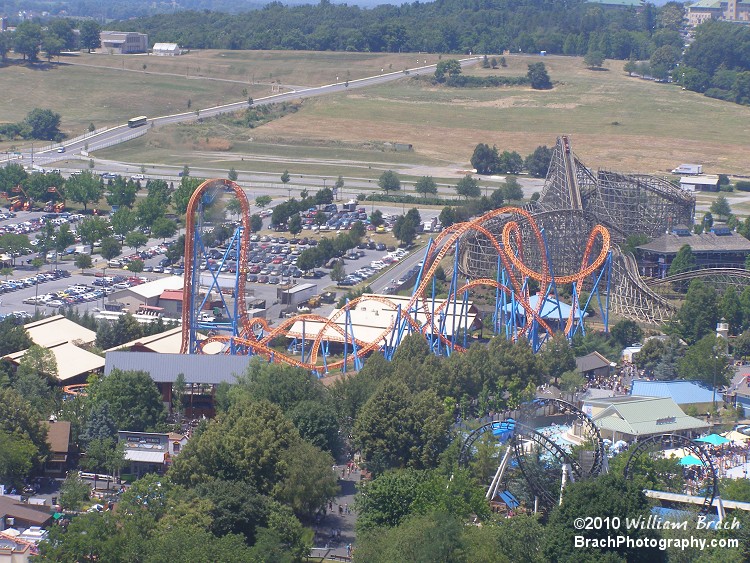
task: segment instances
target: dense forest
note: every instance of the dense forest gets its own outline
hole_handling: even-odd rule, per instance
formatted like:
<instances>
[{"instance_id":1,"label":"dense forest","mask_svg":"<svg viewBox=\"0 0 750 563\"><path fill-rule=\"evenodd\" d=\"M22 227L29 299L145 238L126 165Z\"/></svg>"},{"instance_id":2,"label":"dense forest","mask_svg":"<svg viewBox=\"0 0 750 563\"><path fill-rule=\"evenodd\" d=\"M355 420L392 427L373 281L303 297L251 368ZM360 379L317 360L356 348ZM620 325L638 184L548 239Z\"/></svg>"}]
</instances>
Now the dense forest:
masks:
<instances>
[{"instance_id":1,"label":"dense forest","mask_svg":"<svg viewBox=\"0 0 750 563\"><path fill-rule=\"evenodd\" d=\"M642 10L624 9L610 10L578 0L440 0L430 3L415 2L398 6L384 5L369 9L321 0L317 5L289 6L274 2L257 11L234 15L224 13L190 11L120 22L118 28L148 33L150 42L176 42L188 48L243 49L278 49L389 52L499 53L506 50L581 55L593 49L608 58L625 59L647 59L659 47L669 45L681 50L683 41L680 35L684 10L682 5L672 2L660 8L648 3Z\"/></svg>"},{"instance_id":2,"label":"dense forest","mask_svg":"<svg viewBox=\"0 0 750 563\"><path fill-rule=\"evenodd\" d=\"M687 89L704 93L708 96L738 103L750 104L750 28L726 22L708 21L697 28L694 41L685 52L679 75L675 77Z\"/></svg>"}]
</instances>

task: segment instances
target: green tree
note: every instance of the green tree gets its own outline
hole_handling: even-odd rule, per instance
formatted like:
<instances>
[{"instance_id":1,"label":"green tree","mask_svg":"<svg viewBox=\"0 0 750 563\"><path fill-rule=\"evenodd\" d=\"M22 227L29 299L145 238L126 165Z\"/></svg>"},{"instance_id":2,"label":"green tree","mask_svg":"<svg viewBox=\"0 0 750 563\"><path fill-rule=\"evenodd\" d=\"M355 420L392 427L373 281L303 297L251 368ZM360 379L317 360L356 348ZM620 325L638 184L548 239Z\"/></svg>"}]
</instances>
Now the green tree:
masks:
<instances>
[{"instance_id":1,"label":"green tree","mask_svg":"<svg viewBox=\"0 0 750 563\"><path fill-rule=\"evenodd\" d=\"M54 398L50 383L57 380L58 368L54 354L47 348L32 344L21 360L12 387L27 400L41 419L46 419L54 409Z\"/></svg>"},{"instance_id":2,"label":"green tree","mask_svg":"<svg viewBox=\"0 0 750 563\"><path fill-rule=\"evenodd\" d=\"M139 259L133 259L128 263L127 268L129 272L135 273L139 273L143 272L145 266L143 260Z\"/></svg>"},{"instance_id":3,"label":"green tree","mask_svg":"<svg viewBox=\"0 0 750 563\"><path fill-rule=\"evenodd\" d=\"M381 210L378 209L371 212L370 221L373 226L378 227L384 223L383 215Z\"/></svg>"},{"instance_id":4,"label":"green tree","mask_svg":"<svg viewBox=\"0 0 750 563\"><path fill-rule=\"evenodd\" d=\"M511 201L519 201L523 199L523 190L520 184L514 176L507 177L503 187L503 194L506 200Z\"/></svg>"},{"instance_id":5,"label":"green tree","mask_svg":"<svg viewBox=\"0 0 750 563\"><path fill-rule=\"evenodd\" d=\"M122 248L119 242L113 237L108 237L102 238L101 245L101 254L104 259L109 260L121 254Z\"/></svg>"},{"instance_id":6,"label":"green tree","mask_svg":"<svg viewBox=\"0 0 750 563\"><path fill-rule=\"evenodd\" d=\"M90 494L90 490L89 485L84 482L76 472L69 472L60 489L59 502L62 508L68 510L80 510L89 498Z\"/></svg>"},{"instance_id":7,"label":"green tree","mask_svg":"<svg viewBox=\"0 0 750 563\"><path fill-rule=\"evenodd\" d=\"M381 528L398 526L402 522L411 514L412 505L416 500L420 491L420 487L428 477L428 472L422 470L408 469L397 469L387 471L370 481L362 482L355 500L355 504L358 516L357 523L357 531L363 533Z\"/></svg>"},{"instance_id":8,"label":"green tree","mask_svg":"<svg viewBox=\"0 0 750 563\"><path fill-rule=\"evenodd\" d=\"M11 265L15 267L15 258L32 247L31 246L28 236L21 234L11 233L8 233L0 235L0 249L1 249L11 256Z\"/></svg>"},{"instance_id":9,"label":"green tree","mask_svg":"<svg viewBox=\"0 0 750 563\"><path fill-rule=\"evenodd\" d=\"M92 19L87 19L82 21L79 27L80 34L79 36L81 47L87 49L89 53L93 50L101 46L100 36L101 28L99 23Z\"/></svg>"},{"instance_id":10,"label":"green tree","mask_svg":"<svg viewBox=\"0 0 750 563\"><path fill-rule=\"evenodd\" d=\"M329 204L333 202L333 191L329 188L323 188L315 193L314 198L316 205L324 205ZM342 187L343 185L343 179L342 181Z\"/></svg>"},{"instance_id":11,"label":"green tree","mask_svg":"<svg viewBox=\"0 0 750 563\"><path fill-rule=\"evenodd\" d=\"M544 63L540 62L538 63L533 63L528 65L528 71L527 76L531 85L532 89L542 90L543 89L552 89L552 84L546 69Z\"/></svg>"},{"instance_id":12,"label":"green tree","mask_svg":"<svg viewBox=\"0 0 750 563\"><path fill-rule=\"evenodd\" d=\"M242 205L239 199L235 198L231 198L227 203L226 207L226 211L232 215L238 218L242 212Z\"/></svg>"},{"instance_id":13,"label":"green tree","mask_svg":"<svg viewBox=\"0 0 750 563\"><path fill-rule=\"evenodd\" d=\"M255 200L255 204L256 206L261 208L261 209L269 205L272 201L272 200L271 196L265 195L261 196L258 196Z\"/></svg>"},{"instance_id":14,"label":"green tree","mask_svg":"<svg viewBox=\"0 0 750 563\"><path fill-rule=\"evenodd\" d=\"M605 59L605 55L601 52L590 48L584 57L584 63L588 68L593 69L597 69L601 68L603 63Z\"/></svg>"},{"instance_id":15,"label":"green tree","mask_svg":"<svg viewBox=\"0 0 750 563\"><path fill-rule=\"evenodd\" d=\"M261 217L256 214L250 215L250 229L252 232L256 232L260 231L263 227L263 222Z\"/></svg>"},{"instance_id":16,"label":"green tree","mask_svg":"<svg viewBox=\"0 0 750 563\"><path fill-rule=\"evenodd\" d=\"M689 244L684 244L679 250L672 262L671 262L668 274L671 275L675 275L684 272L694 270L696 266L696 261L691 248Z\"/></svg>"},{"instance_id":17,"label":"green tree","mask_svg":"<svg viewBox=\"0 0 750 563\"><path fill-rule=\"evenodd\" d=\"M288 466L281 460L286 460L285 452L296 447L301 441L297 431L278 406L266 401L259 401L243 396L232 404L226 414L208 424L207 428L198 436L194 436L175 461L171 471L172 478L178 483L193 484L213 479L239 480L251 485L262 494L268 494L286 478ZM326 469L330 474L330 466Z\"/></svg>"},{"instance_id":18,"label":"green tree","mask_svg":"<svg viewBox=\"0 0 750 563\"><path fill-rule=\"evenodd\" d=\"M88 170L71 177L66 181L65 191L67 198L84 206L84 212L89 204L97 204L101 197L103 189L101 180Z\"/></svg>"},{"instance_id":19,"label":"green tree","mask_svg":"<svg viewBox=\"0 0 750 563\"><path fill-rule=\"evenodd\" d=\"M412 467L417 468L434 467L441 452L447 445L447 431L451 417L433 391L424 391L416 395L412 394L403 382L393 381L385 381L362 408L355 422L353 440L360 449L366 466L375 473L379 473L389 468L402 467Z\"/></svg>"},{"instance_id":20,"label":"green tree","mask_svg":"<svg viewBox=\"0 0 750 563\"><path fill-rule=\"evenodd\" d=\"M151 227L152 236L165 240L175 235L177 231L177 224L172 220L162 217L158 217L153 223Z\"/></svg>"},{"instance_id":21,"label":"green tree","mask_svg":"<svg viewBox=\"0 0 750 563\"><path fill-rule=\"evenodd\" d=\"M134 249L137 252L139 248L147 244L149 238L144 234L138 231L131 231L126 234L124 240L124 244L130 248Z\"/></svg>"},{"instance_id":22,"label":"green tree","mask_svg":"<svg viewBox=\"0 0 750 563\"><path fill-rule=\"evenodd\" d=\"M178 187L174 191L171 197L175 210L179 215L183 215L186 213L189 202L192 196L200 185L202 183L200 179L187 176L183 176ZM160 196L165 206L167 202L163 201L164 197Z\"/></svg>"},{"instance_id":23,"label":"green tree","mask_svg":"<svg viewBox=\"0 0 750 563\"><path fill-rule=\"evenodd\" d=\"M229 169L228 175L228 179L234 182L236 182L238 178L238 174L235 168L233 167Z\"/></svg>"},{"instance_id":24,"label":"green tree","mask_svg":"<svg viewBox=\"0 0 750 563\"><path fill-rule=\"evenodd\" d=\"M685 379L699 381L709 386L713 386L715 373L716 386L721 387L728 384L734 372L733 368L730 364L731 357L725 353L725 344L722 338L709 333L687 349L685 356L678 362L678 373Z\"/></svg>"},{"instance_id":25,"label":"green tree","mask_svg":"<svg viewBox=\"0 0 750 563\"><path fill-rule=\"evenodd\" d=\"M415 183L415 191L421 194L426 197L428 194L432 195L437 194L437 185L434 180L431 176L423 176Z\"/></svg>"},{"instance_id":26,"label":"green tree","mask_svg":"<svg viewBox=\"0 0 750 563\"><path fill-rule=\"evenodd\" d=\"M717 298L715 288L706 285L700 280L693 280L688 289L685 300L677 314L677 321L680 332L684 339L690 344L694 344L705 336L713 333L718 319Z\"/></svg>"},{"instance_id":27,"label":"green tree","mask_svg":"<svg viewBox=\"0 0 750 563\"><path fill-rule=\"evenodd\" d=\"M296 236L298 234L302 231L302 222L299 213L296 213L290 217L287 224L288 229L291 234Z\"/></svg>"},{"instance_id":28,"label":"green tree","mask_svg":"<svg viewBox=\"0 0 750 563\"><path fill-rule=\"evenodd\" d=\"M64 49L64 44L62 40L54 34L48 33L44 34L41 46L48 61L51 62L52 58L59 56Z\"/></svg>"},{"instance_id":29,"label":"green tree","mask_svg":"<svg viewBox=\"0 0 750 563\"><path fill-rule=\"evenodd\" d=\"M32 138L37 139L55 141L60 141L63 137L59 129L61 117L60 115L48 109L35 108L28 113L23 122L29 127Z\"/></svg>"},{"instance_id":30,"label":"green tree","mask_svg":"<svg viewBox=\"0 0 750 563\"><path fill-rule=\"evenodd\" d=\"M390 191L399 191L401 188L401 183L399 177L397 173L391 170L386 170L388 171L383 172L379 178L378 183L379 186L386 194Z\"/></svg>"},{"instance_id":31,"label":"green tree","mask_svg":"<svg viewBox=\"0 0 750 563\"><path fill-rule=\"evenodd\" d=\"M468 200L469 197L475 198L480 196L481 194L480 188L478 182L469 174L467 174L456 184L456 191L459 196L464 196Z\"/></svg>"},{"instance_id":32,"label":"green tree","mask_svg":"<svg viewBox=\"0 0 750 563\"><path fill-rule=\"evenodd\" d=\"M77 232L83 243L92 246L97 242L108 236L110 231L110 225L106 220L100 217L87 217L78 224Z\"/></svg>"},{"instance_id":33,"label":"green tree","mask_svg":"<svg viewBox=\"0 0 750 563\"><path fill-rule=\"evenodd\" d=\"M711 213L717 216L721 219L727 219L731 214L731 209L727 199L722 193L712 202L710 209Z\"/></svg>"},{"instance_id":34,"label":"green tree","mask_svg":"<svg viewBox=\"0 0 750 563\"><path fill-rule=\"evenodd\" d=\"M553 338L548 340L542 349L540 358L544 367L545 374L557 381L565 372L574 371L576 370L575 356L568 340L563 334L557 334Z\"/></svg>"},{"instance_id":35,"label":"green tree","mask_svg":"<svg viewBox=\"0 0 750 563\"><path fill-rule=\"evenodd\" d=\"M0 334L3 336L0 339L0 357L16 352L27 349L32 345L32 342L23 326L15 324L14 319L10 316L8 316L0 322Z\"/></svg>"},{"instance_id":36,"label":"green tree","mask_svg":"<svg viewBox=\"0 0 750 563\"><path fill-rule=\"evenodd\" d=\"M395 528L384 530L377 534L369 534L358 540L355 562L364 561L375 563L386 563L392 561L466 561L463 551L462 536L466 527L459 517L451 514L439 512L429 514L412 516ZM492 560L499 561L497 551Z\"/></svg>"},{"instance_id":37,"label":"green tree","mask_svg":"<svg viewBox=\"0 0 750 563\"><path fill-rule=\"evenodd\" d=\"M479 143L475 148L470 161L472 166L476 170L478 174L493 174L498 171L499 163L499 154L496 146L491 147L484 143Z\"/></svg>"},{"instance_id":38,"label":"green tree","mask_svg":"<svg viewBox=\"0 0 750 563\"><path fill-rule=\"evenodd\" d=\"M33 465L33 461L38 453L38 449L28 437L17 435L6 431L0 427L0 450L3 454L0 458L0 479L4 484L19 486L31 472Z\"/></svg>"},{"instance_id":39,"label":"green tree","mask_svg":"<svg viewBox=\"0 0 750 563\"><path fill-rule=\"evenodd\" d=\"M404 215L397 218L393 228L393 234L400 242L406 246L408 246L414 241L419 223Z\"/></svg>"},{"instance_id":40,"label":"green tree","mask_svg":"<svg viewBox=\"0 0 750 563\"><path fill-rule=\"evenodd\" d=\"M126 207L131 210L134 204L139 187L137 183L131 180L126 182L124 178L119 177L109 183L111 184L107 187L108 193L105 198L110 206Z\"/></svg>"},{"instance_id":41,"label":"green tree","mask_svg":"<svg viewBox=\"0 0 750 563\"><path fill-rule=\"evenodd\" d=\"M31 21L23 21L17 26L13 36L14 43L13 47L15 52L23 55L24 60L28 59L31 63L37 61L40 46L43 36L43 32L40 25Z\"/></svg>"},{"instance_id":42,"label":"green tree","mask_svg":"<svg viewBox=\"0 0 750 563\"><path fill-rule=\"evenodd\" d=\"M124 371L115 369L108 376L97 382L93 389L92 402L95 405L105 401L109 404L111 416L118 429L134 431L147 431L155 429L158 425L164 421L165 415L160 393L148 373L140 371Z\"/></svg>"},{"instance_id":43,"label":"green tree","mask_svg":"<svg viewBox=\"0 0 750 563\"><path fill-rule=\"evenodd\" d=\"M52 19L47 28L48 33L57 37L62 43L64 50L73 50L77 47L78 39L74 30L71 20L62 18Z\"/></svg>"},{"instance_id":44,"label":"green tree","mask_svg":"<svg viewBox=\"0 0 750 563\"><path fill-rule=\"evenodd\" d=\"M718 305L718 315L727 321L730 330L730 334L735 335L739 333L742 329L742 307L740 302L740 298L734 286L729 285L722 295Z\"/></svg>"},{"instance_id":45,"label":"green tree","mask_svg":"<svg viewBox=\"0 0 750 563\"><path fill-rule=\"evenodd\" d=\"M438 62L434 75L436 81L441 82L445 81L445 76L454 77L461 74L461 67L460 62L456 59L446 59Z\"/></svg>"},{"instance_id":46,"label":"green tree","mask_svg":"<svg viewBox=\"0 0 750 563\"><path fill-rule=\"evenodd\" d=\"M75 242L75 235L71 232L69 224L66 223L61 225L55 236L54 247L56 254L56 265L58 256L62 253Z\"/></svg>"},{"instance_id":47,"label":"green tree","mask_svg":"<svg viewBox=\"0 0 750 563\"><path fill-rule=\"evenodd\" d=\"M275 498L291 507L298 517L312 518L316 512L322 508L339 493L339 489L336 477L331 468L334 462L332 457L306 441L301 441L295 448L283 452L281 456L281 462L285 468L285 478L277 484L274 493Z\"/></svg>"},{"instance_id":48,"label":"green tree","mask_svg":"<svg viewBox=\"0 0 750 563\"><path fill-rule=\"evenodd\" d=\"M533 177L542 178L546 177L552 156L552 150L545 145L543 146L538 146L534 151L534 152L527 156L524 162L524 166Z\"/></svg>"},{"instance_id":49,"label":"green tree","mask_svg":"<svg viewBox=\"0 0 750 563\"><path fill-rule=\"evenodd\" d=\"M91 406L88 417L79 437L80 442L85 448L88 443L93 440L115 439L117 435L117 426L110 414L109 402L105 401L101 401Z\"/></svg>"},{"instance_id":50,"label":"green tree","mask_svg":"<svg viewBox=\"0 0 750 563\"><path fill-rule=\"evenodd\" d=\"M92 264L92 259L90 255L85 253L77 254L74 261L75 266L83 271L91 267L93 263Z\"/></svg>"},{"instance_id":51,"label":"green tree","mask_svg":"<svg viewBox=\"0 0 750 563\"><path fill-rule=\"evenodd\" d=\"M137 245L142 246L147 242L148 238L138 231L134 230L137 224L137 217L134 212L127 208L120 208L110 216L110 223L113 233L119 237L122 242L123 239L128 247L135 247L127 242L129 235L139 235L145 237L145 241ZM131 240L135 242L137 238Z\"/></svg>"},{"instance_id":52,"label":"green tree","mask_svg":"<svg viewBox=\"0 0 750 563\"><path fill-rule=\"evenodd\" d=\"M643 330L639 327L635 321L627 319L621 319L611 328L611 337L620 344L623 348L634 344L640 342L643 337Z\"/></svg>"},{"instance_id":53,"label":"green tree","mask_svg":"<svg viewBox=\"0 0 750 563\"><path fill-rule=\"evenodd\" d=\"M341 260L337 260L330 272L330 277L334 282L339 282L345 278L346 274L345 269L343 264Z\"/></svg>"},{"instance_id":54,"label":"green tree","mask_svg":"<svg viewBox=\"0 0 750 563\"><path fill-rule=\"evenodd\" d=\"M654 548L638 548L625 546L596 548L575 546L574 536L582 536L587 539L596 539L606 546L607 532L603 530L578 530L571 524L579 517L619 518L624 522L626 518L632 519L641 517L646 521L650 513L650 507L644 494L636 484L625 480L619 475L612 472L594 479L570 484L566 487L562 504L552 510L545 531L543 542L543 554L546 561L603 561L654 562L665 561L664 552ZM658 538L657 531L647 529L629 530L629 536L635 539Z\"/></svg>"},{"instance_id":55,"label":"green tree","mask_svg":"<svg viewBox=\"0 0 750 563\"><path fill-rule=\"evenodd\" d=\"M87 443L85 455L81 461L82 468L86 471L95 473L104 472L112 475L114 480L117 470L124 466L125 456L124 442L119 442L114 438L108 437L106 438L96 438Z\"/></svg>"}]
</instances>

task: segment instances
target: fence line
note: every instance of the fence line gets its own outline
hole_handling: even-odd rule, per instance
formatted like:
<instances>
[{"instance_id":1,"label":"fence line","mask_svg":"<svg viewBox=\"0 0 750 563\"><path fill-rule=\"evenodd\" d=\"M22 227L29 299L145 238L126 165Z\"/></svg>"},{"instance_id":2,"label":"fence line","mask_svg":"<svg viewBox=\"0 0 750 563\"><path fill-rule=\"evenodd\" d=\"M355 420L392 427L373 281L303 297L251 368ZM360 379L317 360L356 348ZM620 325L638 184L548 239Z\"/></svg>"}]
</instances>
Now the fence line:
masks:
<instances>
[{"instance_id":1,"label":"fence line","mask_svg":"<svg viewBox=\"0 0 750 563\"><path fill-rule=\"evenodd\" d=\"M129 135L123 138L112 139L105 141L100 144L95 142L91 144L88 148L87 152L104 149L114 145L120 144L144 135L148 132L148 128L139 128Z\"/></svg>"}]
</instances>

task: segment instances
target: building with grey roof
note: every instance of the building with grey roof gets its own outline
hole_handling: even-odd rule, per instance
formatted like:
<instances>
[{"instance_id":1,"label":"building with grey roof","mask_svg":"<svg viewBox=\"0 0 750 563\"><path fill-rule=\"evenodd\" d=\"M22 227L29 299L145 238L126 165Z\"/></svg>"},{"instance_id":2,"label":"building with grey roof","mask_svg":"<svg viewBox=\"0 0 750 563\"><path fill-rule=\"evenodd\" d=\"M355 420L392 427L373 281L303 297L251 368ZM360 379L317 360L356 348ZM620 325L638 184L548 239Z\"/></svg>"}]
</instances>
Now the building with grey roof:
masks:
<instances>
[{"instance_id":1,"label":"building with grey roof","mask_svg":"<svg viewBox=\"0 0 750 563\"><path fill-rule=\"evenodd\" d=\"M170 406L172 402L172 387L179 374L183 375L186 383L185 398L186 415L190 417L213 416L214 412L213 398L216 387L221 383L236 383L236 377L245 372L252 357L244 355L213 354L166 354L146 352L124 352L112 351L105 354L105 378L115 369L126 371L143 371L149 374L161 392L163 401Z\"/></svg>"},{"instance_id":2,"label":"building with grey roof","mask_svg":"<svg viewBox=\"0 0 750 563\"><path fill-rule=\"evenodd\" d=\"M699 0L687 7L687 19L690 26L694 27L710 19L741 22L747 23L750 22L750 2L739 0Z\"/></svg>"},{"instance_id":3,"label":"building with grey roof","mask_svg":"<svg viewBox=\"0 0 750 563\"><path fill-rule=\"evenodd\" d=\"M750 240L732 231L724 225L715 225L709 233L695 234L688 228L683 226L675 227L671 233L663 235L646 244L638 246L638 264L642 275L647 276L664 278L667 274L672 262L679 251L684 245L690 246L696 263L696 268L744 268L746 259L750 252Z\"/></svg>"}]
</instances>

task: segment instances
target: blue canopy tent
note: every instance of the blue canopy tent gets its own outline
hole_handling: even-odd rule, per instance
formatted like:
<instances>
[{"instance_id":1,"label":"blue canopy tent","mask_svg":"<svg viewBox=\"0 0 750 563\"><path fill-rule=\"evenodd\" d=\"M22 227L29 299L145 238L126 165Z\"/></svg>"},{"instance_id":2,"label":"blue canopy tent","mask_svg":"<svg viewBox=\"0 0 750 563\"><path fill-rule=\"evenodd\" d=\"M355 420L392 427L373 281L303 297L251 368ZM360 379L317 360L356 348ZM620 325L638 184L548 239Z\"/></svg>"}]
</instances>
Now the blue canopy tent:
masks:
<instances>
[{"instance_id":1,"label":"blue canopy tent","mask_svg":"<svg viewBox=\"0 0 750 563\"><path fill-rule=\"evenodd\" d=\"M710 444L714 446L718 446L723 445L730 442L730 440L724 437L714 433L704 437L699 438L694 441L701 442Z\"/></svg>"}]
</instances>

